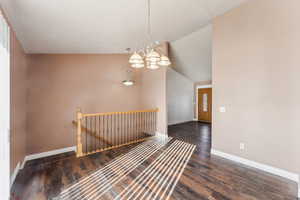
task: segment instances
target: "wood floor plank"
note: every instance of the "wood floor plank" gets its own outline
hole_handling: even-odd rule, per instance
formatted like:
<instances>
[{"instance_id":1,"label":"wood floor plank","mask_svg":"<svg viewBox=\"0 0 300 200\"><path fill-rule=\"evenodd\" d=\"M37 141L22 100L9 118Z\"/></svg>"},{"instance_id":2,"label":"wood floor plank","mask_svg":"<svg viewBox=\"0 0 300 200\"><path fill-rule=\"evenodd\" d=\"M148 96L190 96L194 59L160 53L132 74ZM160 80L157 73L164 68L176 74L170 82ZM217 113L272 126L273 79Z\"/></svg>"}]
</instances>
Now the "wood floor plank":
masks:
<instances>
[{"instance_id":1,"label":"wood floor plank","mask_svg":"<svg viewBox=\"0 0 300 200\"><path fill-rule=\"evenodd\" d=\"M168 131L170 137L193 144L197 146L172 194L170 199L189 200L297 200L297 184L289 180L240 164L210 154L211 144L211 125L197 122L189 122L181 124L169 126ZM77 181L81 178L94 171L98 168L105 165L113 159L130 151L136 144L96 154L81 158L76 158L74 153L68 153L30 161L25 165L24 169L20 171L11 190L12 196L11 200L45 200L51 199L56 196L68 185ZM136 177L150 165L165 149L162 149L143 163L117 184L106 194L101 199L110 200L115 197L130 184L134 181Z\"/></svg>"}]
</instances>

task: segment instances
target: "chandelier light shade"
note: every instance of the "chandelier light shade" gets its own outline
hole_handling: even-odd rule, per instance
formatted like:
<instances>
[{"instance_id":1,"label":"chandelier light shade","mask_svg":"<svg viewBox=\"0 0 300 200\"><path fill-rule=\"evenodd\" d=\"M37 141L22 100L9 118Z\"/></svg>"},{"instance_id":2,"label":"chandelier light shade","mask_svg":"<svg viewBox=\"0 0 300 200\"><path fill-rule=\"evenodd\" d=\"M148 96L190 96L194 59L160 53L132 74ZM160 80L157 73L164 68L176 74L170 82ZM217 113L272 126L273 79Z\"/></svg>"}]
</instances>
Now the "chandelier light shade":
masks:
<instances>
[{"instance_id":1,"label":"chandelier light shade","mask_svg":"<svg viewBox=\"0 0 300 200\"><path fill-rule=\"evenodd\" d=\"M123 82L122 80L122 84L126 86L131 86L135 84L133 83L135 83L133 79L132 72L131 70L127 70L126 73L126 78Z\"/></svg>"},{"instance_id":2,"label":"chandelier light shade","mask_svg":"<svg viewBox=\"0 0 300 200\"><path fill-rule=\"evenodd\" d=\"M160 54L156 52L156 51L152 49L146 56L146 61L151 62L149 63L159 62L161 60L160 55Z\"/></svg>"},{"instance_id":3,"label":"chandelier light shade","mask_svg":"<svg viewBox=\"0 0 300 200\"><path fill-rule=\"evenodd\" d=\"M140 64L144 63L142 56L135 52L130 58L129 61L129 63L134 64Z\"/></svg>"},{"instance_id":4,"label":"chandelier light shade","mask_svg":"<svg viewBox=\"0 0 300 200\"><path fill-rule=\"evenodd\" d=\"M161 43L159 42L151 42L151 24L150 22L151 18L150 13L151 15L150 8L150 0L147 0L148 12L147 20L148 24L147 23L148 31L148 37L150 42L148 43L151 43L144 48L138 51L138 52L142 52L141 54L136 51L130 56L129 61L129 62L133 68L142 68L146 65L147 69L157 69L161 66L168 66L171 64L170 59L166 56L161 54L154 49Z\"/></svg>"},{"instance_id":5,"label":"chandelier light shade","mask_svg":"<svg viewBox=\"0 0 300 200\"><path fill-rule=\"evenodd\" d=\"M144 63L135 63L130 65L132 66L130 67L137 68L143 68L145 66Z\"/></svg>"},{"instance_id":6,"label":"chandelier light shade","mask_svg":"<svg viewBox=\"0 0 300 200\"><path fill-rule=\"evenodd\" d=\"M157 63L161 66L169 66L171 63L168 57L163 55L162 55L159 62Z\"/></svg>"},{"instance_id":7,"label":"chandelier light shade","mask_svg":"<svg viewBox=\"0 0 300 200\"><path fill-rule=\"evenodd\" d=\"M160 68L159 67L159 65L158 64L154 62L155 63L150 62L152 63L147 64L147 68L153 70Z\"/></svg>"},{"instance_id":8,"label":"chandelier light shade","mask_svg":"<svg viewBox=\"0 0 300 200\"><path fill-rule=\"evenodd\" d=\"M132 80L124 80L122 83L126 86L130 86L134 85L134 81Z\"/></svg>"}]
</instances>

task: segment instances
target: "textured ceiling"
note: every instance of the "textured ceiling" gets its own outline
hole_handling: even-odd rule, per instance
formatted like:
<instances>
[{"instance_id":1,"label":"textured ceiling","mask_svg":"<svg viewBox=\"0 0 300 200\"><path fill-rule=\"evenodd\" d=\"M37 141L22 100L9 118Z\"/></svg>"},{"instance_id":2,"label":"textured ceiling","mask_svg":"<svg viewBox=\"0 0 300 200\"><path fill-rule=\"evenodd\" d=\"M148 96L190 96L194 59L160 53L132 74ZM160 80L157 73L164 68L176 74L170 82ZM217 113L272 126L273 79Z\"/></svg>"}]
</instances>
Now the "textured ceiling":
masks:
<instances>
[{"instance_id":1,"label":"textured ceiling","mask_svg":"<svg viewBox=\"0 0 300 200\"><path fill-rule=\"evenodd\" d=\"M7 14L10 21L27 53L123 53L127 47L136 48L134 47L141 46L147 42L146 38L146 0L54 0L0 0L1 5ZM152 18L151 16L153 33L152 40L169 41L174 41L210 23L214 17L221 14L245 1L246 0L151 0Z\"/></svg>"}]
</instances>

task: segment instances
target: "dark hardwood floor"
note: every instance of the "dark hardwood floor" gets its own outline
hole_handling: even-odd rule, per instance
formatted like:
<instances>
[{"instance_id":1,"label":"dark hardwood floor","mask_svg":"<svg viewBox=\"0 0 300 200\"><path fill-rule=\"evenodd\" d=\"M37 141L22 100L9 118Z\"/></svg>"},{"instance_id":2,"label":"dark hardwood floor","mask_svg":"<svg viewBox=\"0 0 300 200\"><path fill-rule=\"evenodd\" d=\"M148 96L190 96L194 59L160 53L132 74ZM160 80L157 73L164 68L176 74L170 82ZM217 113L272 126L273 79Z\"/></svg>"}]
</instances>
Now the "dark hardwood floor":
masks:
<instances>
[{"instance_id":1,"label":"dark hardwood floor","mask_svg":"<svg viewBox=\"0 0 300 200\"><path fill-rule=\"evenodd\" d=\"M169 126L168 130L171 137L197 145L197 148L187 165L170 199L191 200L226 200L230 199L235 200L296 200L297 188L297 184L286 179L270 174L215 156L210 155L211 141L211 125L197 122L189 122L187 123ZM40 200L51 199L59 194L62 189L86 175L103 166L112 159L129 151L137 145L129 146L92 155L82 158L76 158L74 153L68 153L41 159L30 161L25 165L24 169L20 171L12 188L12 199L17 200ZM154 155L145 162L116 185L109 194L105 195L102 199L112 199L129 184L158 156Z\"/></svg>"}]
</instances>

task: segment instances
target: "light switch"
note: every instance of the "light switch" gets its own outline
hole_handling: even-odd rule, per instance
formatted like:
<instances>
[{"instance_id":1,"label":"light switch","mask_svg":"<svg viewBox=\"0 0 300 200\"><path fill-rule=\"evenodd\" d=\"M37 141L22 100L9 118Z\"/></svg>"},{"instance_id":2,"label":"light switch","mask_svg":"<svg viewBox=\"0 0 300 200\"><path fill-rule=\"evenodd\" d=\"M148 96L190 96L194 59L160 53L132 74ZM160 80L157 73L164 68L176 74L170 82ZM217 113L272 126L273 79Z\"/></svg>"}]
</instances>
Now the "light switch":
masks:
<instances>
[{"instance_id":1,"label":"light switch","mask_svg":"<svg viewBox=\"0 0 300 200\"><path fill-rule=\"evenodd\" d=\"M244 150L245 148L245 144L244 143L240 143L240 150Z\"/></svg>"},{"instance_id":2,"label":"light switch","mask_svg":"<svg viewBox=\"0 0 300 200\"><path fill-rule=\"evenodd\" d=\"M223 106L222 105L219 109L219 110L221 113L225 113L226 112L226 108Z\"/></svg>"}]
</instances>

